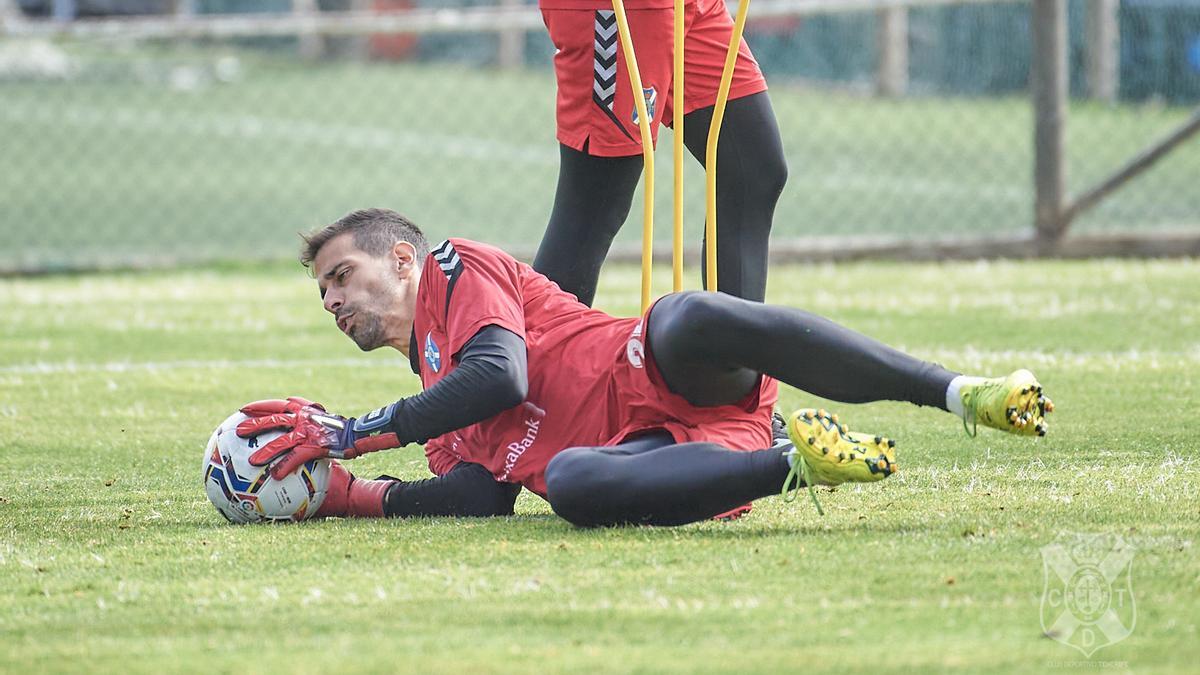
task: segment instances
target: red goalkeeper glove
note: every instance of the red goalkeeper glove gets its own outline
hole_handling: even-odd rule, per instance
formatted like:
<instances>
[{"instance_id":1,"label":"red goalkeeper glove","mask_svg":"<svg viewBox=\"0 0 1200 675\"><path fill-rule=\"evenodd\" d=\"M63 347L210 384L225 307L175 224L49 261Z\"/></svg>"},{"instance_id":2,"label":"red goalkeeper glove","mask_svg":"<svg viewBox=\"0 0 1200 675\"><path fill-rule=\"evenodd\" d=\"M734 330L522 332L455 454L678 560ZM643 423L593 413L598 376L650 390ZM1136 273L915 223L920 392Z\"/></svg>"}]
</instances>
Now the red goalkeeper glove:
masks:
<instances>
[{"instance_id":1,"label":"red goalkeeper glove","mask_svg":"<svg viewBox=\"0 0 1200 675\"><path fill-rule=\"evenodd\" d=\"M272 399L247 404L240 410L249 417L237 426L237 434L245 439L269 431L281 430L287 432L268 443L250 456L249 460L252 465L261 466L271 465L271 475L278 479L291 473L307 462L321 458L352 459L366 453L401 446L397 436L389 427L394 412L395 404L383 407L359 418L348 418L326 412L322 405L298 397L291 397L286 400Z\"/></svg>"}]
</instances>

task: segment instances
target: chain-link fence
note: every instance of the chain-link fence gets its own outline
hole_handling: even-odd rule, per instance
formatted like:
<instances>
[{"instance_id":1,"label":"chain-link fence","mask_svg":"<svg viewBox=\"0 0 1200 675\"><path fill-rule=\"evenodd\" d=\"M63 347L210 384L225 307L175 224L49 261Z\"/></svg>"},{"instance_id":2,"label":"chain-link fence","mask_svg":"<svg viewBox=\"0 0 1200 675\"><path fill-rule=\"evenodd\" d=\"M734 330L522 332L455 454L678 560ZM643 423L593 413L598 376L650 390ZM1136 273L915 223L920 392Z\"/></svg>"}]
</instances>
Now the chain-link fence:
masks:
<instances>
[{"instance_id":1,"label":"chain-link fence","mask_svg":"<svg viewBox=\"0 0 1200 675\"><path fill-rule=\"evenodd\" d=\"M277 12L281 23L301 8L330 17L451 7L447 0L307 2L191 0L0 2L6 9L0 57L0 269L52 269L202 259L285 257L296 249L296 234L362 206L386 206L405 212L437 236L464 235L527 251L536 245L549 214L557 172L552 49L533 7L517 7L494 24L453 33L443 24L404 34L371 33L348 23L315 30L273 27L265 12ZM776 241L821 237L893 237L917 242L934 237L1025 234L1033 225L1034 114L1029 101L1031 49L1029 2L964 2L958 4L818 13L763 2L764 12L751 6L746 38L767 76L791 171L775 220ZM1105 177L1150 143L1187 121L1200 101L1200 2L1076 0L1069 4L1070 108L1066 119L1068 188L1077 193ZM1077 220L1072 232L1200 231L1200 142L1193 138ZM703 173L691 160L686 169L686 226L697 247L703 220ZM660 224L670 220L670 132L660 135L658 207ZM142 32L96 27L123 9L160 13ZM236 8L262 30L211 23ZM619 242L633 244L641 226L637 201ZM1104 22L1096 19L1101 6L1112 8ZM658 235L667 247L669 226Z\"/></svg>"}]
</instances>

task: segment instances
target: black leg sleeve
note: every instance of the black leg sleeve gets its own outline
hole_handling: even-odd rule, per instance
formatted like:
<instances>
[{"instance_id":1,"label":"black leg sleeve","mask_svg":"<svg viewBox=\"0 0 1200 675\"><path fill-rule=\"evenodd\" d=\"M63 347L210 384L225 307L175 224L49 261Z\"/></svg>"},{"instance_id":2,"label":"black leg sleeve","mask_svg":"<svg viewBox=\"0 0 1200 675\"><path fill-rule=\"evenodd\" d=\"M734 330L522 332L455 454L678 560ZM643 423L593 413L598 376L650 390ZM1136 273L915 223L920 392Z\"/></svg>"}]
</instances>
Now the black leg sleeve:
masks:
<instances>
[{"instance_id":1,"label":"black leg sleeve","mask_svg":"<svg viewBox=\"0 0 1200 675\"><path fill-rule=\"evenodd\" d=\"M796 309L748 302L725 294L692 291L666 296L655 305L648 325L649 345L656 363L671 390L697 405L714 405L739 401L761 372L817 396L852 403L894 399L945 409L945 391L956 373L904 353L822 317Z\"/></svg>"},{"instance_id":2,"label":"black leg sleeve","mask_svg":"<svg viewBox=\"0 0 1200 675\"><path fill-rule=\"evenodd\" d=\"M624 157L597 157L560 145L560 169L554 204L548 225L532 266L589 307L593 302L600 271L614 238L627 218L643 164L642 156Z\"/></svg>"},{"instance_id":3,"label":"black leg sleeve","mask_svg":"<svg viewBox=\"0 0 1200 675\"><path fill-rule=\"evenodd\" d=\"M760 302L765 298L768 242L775 205L786 181L787 171L779 130L766 91L728 102L718 148L718 247L718 284L721 291ZM641 155L615 158L597 157L560 145L560 170L554 204L548 226L532 266L589 306L593 302L600 270L614 238L627 218L643 167ZM689 113L685 119L685 145L703 165L713 110L712 106Z\"/></svg>"},{"instance_id":4,"label":"black leg sleeve","mask_svg":"<svg viewBox=\"0 0 1200 675\"><path fill-rule=\"evenodd\" d=\"M521 489L520 485L497 482L490 472L480 464L462 463L443 476L411 482L399 481L388 489L384 499L384 515L390 517L442 516L474 517L504 516L513 514L515 501Z\"/></svg>"},{"instance_id":5,"label":"black leg sleeve","mask_svg":"<svg viewBox=\"0 0 1200 675\"><path fill-rule=\"evenodd\" d=\"M672 526L705 520L756 499L779 492L790 469L780 449L736 452L711 443L666 444L639 452L630 452L624 447L567 449L554 457L546 469L547 497L556 514L577 526L588 527L631 524Z\"/></svg>"},{"instance_id":6,"label":"black leg sleeve","mask_svg":"<svg viewBox=\"0 0 1200 675\"><path fill-rule=\"evenodd\" d=\"M762 302L766 291L768 244L775 207L787 179L787 167L778 127L767 92L731 100L727 105L719 138L717 161L717 274L718 290L745 299ZM714 110L708 106L688 114L684 121L685 144L702 165L705 161L707 140Z\"/></svg>"}]
</instances>

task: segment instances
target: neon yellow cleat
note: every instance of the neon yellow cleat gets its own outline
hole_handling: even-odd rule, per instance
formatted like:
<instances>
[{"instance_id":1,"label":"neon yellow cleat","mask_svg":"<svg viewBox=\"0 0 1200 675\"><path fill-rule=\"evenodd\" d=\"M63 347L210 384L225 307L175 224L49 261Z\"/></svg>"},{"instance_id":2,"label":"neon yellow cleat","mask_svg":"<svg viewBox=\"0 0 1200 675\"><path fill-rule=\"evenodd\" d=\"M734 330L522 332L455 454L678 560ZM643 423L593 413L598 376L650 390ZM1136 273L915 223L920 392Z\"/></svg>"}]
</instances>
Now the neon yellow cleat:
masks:
<instances>
[{"instance_id":1,"label":"neon yellow cleat","mask_svg":"<svg viewBox=\"0 0 1200 675\"><path fill-rule=\"evenodd\" d=\"M1005 378L988 379L977 384L965 385L961 391L961 399L964 407L963 422L968 435L975 436L979 424L1014 434L1030 436L1035 435L1044 436L1049 428L1044 416L1054 410L1053 402L1044 396L1042 386L1030 371L1022 369L1014 372Z\"/></svg>"},{"instance_id":2,"label":"neon yellow cleat","mask_svg":"<svg viewBox=\"0 0 1200 675\"><path fill-rule=\"evenodd\" d=\"M813 490L813 485L836 485L847 482L872 482L884 479L898 470L894 454L895 442L884 437L852 432L833 415L824 410L802 409L792 414L787 425L788 435L793 445L791 455L795 460L784 487L785 499L790 486L802 477L819 512L823 512Z\"/></svg>"}]
</instances>

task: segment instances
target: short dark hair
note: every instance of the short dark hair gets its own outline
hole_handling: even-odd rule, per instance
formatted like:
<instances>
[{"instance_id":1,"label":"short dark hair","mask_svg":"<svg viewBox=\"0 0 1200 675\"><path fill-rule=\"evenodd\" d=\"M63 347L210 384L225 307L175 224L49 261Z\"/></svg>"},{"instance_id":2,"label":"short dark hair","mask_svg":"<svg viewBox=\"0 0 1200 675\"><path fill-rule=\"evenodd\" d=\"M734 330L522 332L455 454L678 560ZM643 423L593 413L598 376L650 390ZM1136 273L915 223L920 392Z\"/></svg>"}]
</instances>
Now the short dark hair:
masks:
<instances>
[{"instance_id":1,"label":"short dark hair","mask_svg":"<svg viewBox=\"0 0 1200 675\"><path fill-rule=\"evenodd\" d=\"M409 242L415 248L418 264L422 263L431 250L424 233L408 218L392 210L379 208L371 208L353 211L331 224L301 236L304 243L298 260L309 269L321 248L332 239L346 232L352 233L355 247L375 257L384 256L399 241Z\"/></svg>"}]
</instances>

